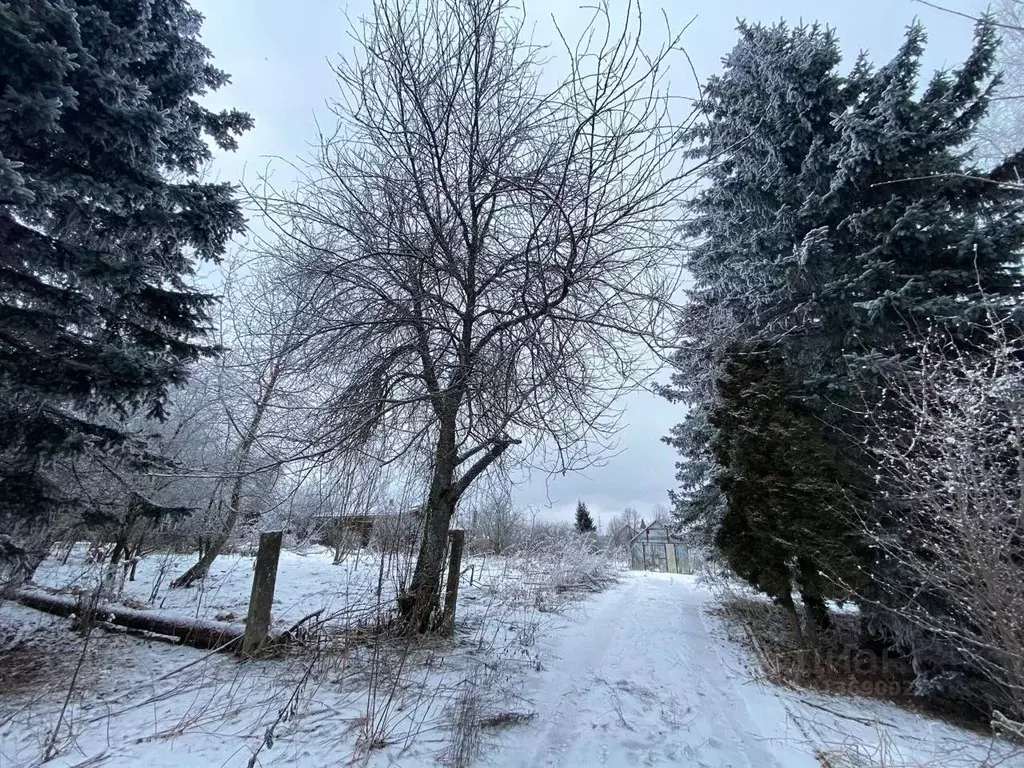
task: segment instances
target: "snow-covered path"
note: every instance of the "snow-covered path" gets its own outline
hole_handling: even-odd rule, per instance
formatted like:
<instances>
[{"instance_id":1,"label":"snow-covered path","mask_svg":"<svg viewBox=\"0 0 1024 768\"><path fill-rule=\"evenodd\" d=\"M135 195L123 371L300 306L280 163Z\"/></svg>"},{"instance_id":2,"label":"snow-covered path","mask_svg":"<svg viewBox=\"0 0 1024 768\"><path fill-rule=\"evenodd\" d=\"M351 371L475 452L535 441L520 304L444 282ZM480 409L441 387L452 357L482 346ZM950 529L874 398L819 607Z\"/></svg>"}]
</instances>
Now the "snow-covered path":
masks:
<instances>
[{"instance_id":1,"label":"snow-covered path","mask_svg":"<svg viewBox=\"0 0 1024 768\"><path fill-rule=\"evenodd\" d=\"M539 609L531 601L523 611L514 581L481 582L465 593L461 614L467 630L461 643L429 650L430 663L408 668L394 699L367 689L331 655L310 679L310 657L299 653L255 664L125 635L103 633L103 641L80 647L64 621L15 604L0 604L0 628L13 627L31 642L10 658L30 678L0 699L0 767L35 765L63 707L75 659L85 660L79 693L64 723L66 740L53 766L246 766L258 748L258 765L306 768L345 764L422 768L451 763L452 748L467 744L465 733L454 725L462 692L481 682L488 687L469 714L495 717L529 710L534 716L526 723L505 728L476 728L477 765L497 768L677 766L700 768L819 768L822 764L919 768L1024 768L1024 752L878 700L818 694L754 682L749 659L712 610L715 598L688 576L625 572L620 584L574 603L566 614L538 623ZM348 596L373 581L373 561L336 566L325 557L288 557L279 614L292 616ZM227 556L205 592L173 593L179 613L191 596L197 616L245 606L249 568L245 558ZM357 747L358 730L371 721L391 736L386 748L367 753ZM66 663L43 675L56 647ZM515 580L523 577L498 563L495 572ZM276 728L273 745L262 749L269 728ZM150 586L138 581L132 587L147 595ZM496 591L510 602L488 602Z\"/></svg>"},{"instance_id":2,"label":"snow-covered path","mask_svg":"<svg viewBox=\"0 0 1024 768\"><path fill-rule=\"evenodd\" d=\"M820 764L796 744L803 740L788 717L783 698L774 690L756 685L744 674L732 646L711 634L702 610L707 593L693 584L692 577L633 572L619 585L588 602L580 619L546 638L549 662L525 693L537 713L531 725L512 734L497 749L493 760L499 766L689 766L754 768L811 768Z\"/></svg>"}]
</instances>

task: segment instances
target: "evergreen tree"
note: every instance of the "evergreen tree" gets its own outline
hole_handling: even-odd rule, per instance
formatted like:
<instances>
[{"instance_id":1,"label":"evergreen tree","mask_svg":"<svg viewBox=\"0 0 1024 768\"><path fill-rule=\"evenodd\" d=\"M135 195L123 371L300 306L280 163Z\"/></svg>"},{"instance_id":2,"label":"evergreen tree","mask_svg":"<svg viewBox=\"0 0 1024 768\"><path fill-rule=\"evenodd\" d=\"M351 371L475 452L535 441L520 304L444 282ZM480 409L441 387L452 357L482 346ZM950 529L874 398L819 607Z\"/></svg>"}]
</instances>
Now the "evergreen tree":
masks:
<instances>
[{"instance_id":1,"label":"evergreen tree","mask_svg":"<svg viewBox=\"0 0 1024 768\"><path fill-rule=\"evenodd\" d=\"M972 53L960 68L936 74L921 93L918 74L925 38L920 27L912 27L895 59L875 72L861 72L862 94L856 105L835 120L840 137L833 150L835 167L829 204L844 216L820 243L834 263L834 279L822 285L820 303L838 308L829 316L830 336L842 342L846 357L838 355L820 383L834 401L849 403L855 386L868 394L869 402L883 402L878 381L914 366L916 335L925 329L946 333L951 349L968 358L984 352L989 313L998 317L1015 313L1022 290L1020 261L1024 240L1024 197L1018 189L995 182L1022 171L1020 152L991 172L976 168L967 152L989 107L997 50L996 28L985 21L977 26ZM948 636L926 633L905 617L905 595L920 591L919 602L936 618L950 609L927 595L896 559L880 557L869 562L872 575L861 610L866 625L913 658L919 688L937 693L965 692L974 687L960 670L944 663L958 656ZM913 550L916 544L907 515L892 496L877 494L865 511L878 531L896 545ZM842 407L825 414L835 431L871 441L871 427L860 424ZM892 412L887 418L914 428L919 414ZM861 456L865 476L877 474L869 458ZM874 588L879 584L902 586L896 589ZM945 690L931 683L944 680Z\"/></svg>"},{"instance_id":2,"label":"evergreen tree","mask_svg":"<svg viewBox=\"0 0 1024 768\"><path fill-rule=\"evenodd\" d=\"M697 197L687 233L697 241L688 265L694 276L675 376L664 394L690 406L686 419L667 440L682 451L676 511L712 532L724 507L715 482L715 462L709 450L715 431L707 419L718 398L715 387L725 349L735 343L764 343L781 354L805 396L815 402L836 436L851 431L841 403L855 391L850 357L867 364L897 343L913 324L941 323L969 330L983 309L979 282L991 303L1009 305L1020 292L1019 255L1024 236L1021 195L971 167L962 150L987 108L997 41L992 25L981 23L968 62L951 73L937 73L924 93L917 95L917 75L925 35L915 25L894 60L876 71L861 57L848 77L838 75L839 49L833 34L818 27L740 26L740 42L726 60L724 73L709 80L700 109L708 120L690 136L692 156L709 162L709 186Z\"/></svg>"},{"instance_id":3,"label":"evergreen tree","mask_svg":"<svg viewBox=\"0 0 1024 768\"><path fill-rule=\"evenodd\" d=\"M841 391L850 377L848 366L840 364L842 348L863 361L877 360L884 351L900 356L908 330L939 326L960 337L971 337L993 308L1011 308L1021 294L1020 254L1024 241L1024 195L1017 189L994 183L993 175L974 166L966 151L989 107L998 43L996 28L986 20L977 26L973 50L961 68L936 74L919 95L919 68L926 35L920 26L911 27L900 50L891 62L874 72L864 66L851 77L860 96L852 108L836 117L837 140L831 152L834 169L826 202L838 222L816 239L817 254L832 261L828 280L822 280L815 300L826 334L837 345L831 366Z\"/></svg>"},{"instance_id":4,"label":"evergreen tree","mask_svg":"<svg viewBox=\"0 0 1024 768\"><path fill-rule=\"evenodd\" d=\"M161 418L169 387L184 383L190 363L215 350L202 339L213 297L193 287L196 260L218 260L232 235L243 231L244 221L231 185L200 182L196 177L212 155L206 136L222 149L236 149L236 137L252 125L251 117L238 111L211 112L198 99L228 82L198 39L202 18L185 0L9 0L0 3L0 468L0 534L8 534L21 521L38 523L58 505L69 502L48 474L49 461L65 455L124 450L127 435L119 420L136 411Z\"/></svg>"},{"instance_id":5,"label":"evergreen tree","mask_svg":"<svg viewBox=\"0 0 1024 768\"><path fill-rule=\"evenodd\" d=\"M857 532L835 510L846 504L854 482L846 476L847 466L833 446L824 439L816 415L797 394L778 354L750 347L736 347L727 354L717 385L720 401L709 418L716 431L711 447L720 470L715 481L725 497L724 513L715 535L715 546L736 573L786 608L800 633L792 592L798 589L809 615L808 630L812 633L829 626L826 598L846 598L848 586L859 586L862 554Z\"/></svg>"},{"instance_id":6,"label":"evergreen tree","mask_svg":"<svg viewBox=\"0 0 1024 768\"><path fill-rule=\"evenodd\" d=\"M808 304L799 291L808 291L804 241L829 223L823 209L833 170L832 148L837 139L833 116L844 112L856 96L836 70L842 58L834 33L818 26L739 25L740 40L724 62L724 73L709 79L699 108L705 119L688 137L692 157L708 164L708 184L695 199L685 232L695 243L687 265L694 278L680 328L683 335L675 362L677 371L663 394L690 407L683 423L675 427L667 441L683 453L677 475L681 488L674 494L676 514L710 541L725 508L716 480L719 468L711 451L715 429L708 419L719 398L715 383L728 347L762 340L784 348L784 356L797 372L816 363L808 342L799 335L816 326L799 313Z\"/></svg>"},{"instance_id":7,"label":"evergreen tree","mask_svg":"<svg viewBox=\"0 0 1024 768\"><path fill-rule=\"evenodd\" d=\"M575 524L576 530L580 533L592 533L596 531L596 527L587 507L582 501L578 501L575 518Z\"/></svg>"},{"instance_id":8,"label":"evergreen tree","mask_svg":"<svg viewBox=\"0 0 1024 768\"><path fill-rule=\"evenodd\" d=\"M983 21L977 28L973 50L961 68L936 74L922 91L918 84L924 32L914 25L893 61L876 70L862 56L847 77L838 75L839 51L833 35L816 27L740 27L740 41L725 63L724 73L710 81L701 106L707 122L690 136L693 157L709 162L709 185L699 194L687 232L695 241L689 265L694 278L676 373L666 394L691 406L685 421L668 440L682 451L677 513L699 524L737 571L777 597L801 552L789 552L788 569L767 549L778 526L805 524L810 532L843 532L843 516L818 506L813 519L787 517L788 500L772 511L771 521L738 513L736 493L747 499L745 488L779 488L794 477L822 489L839 477L856 499L873 471L855 442L871 437L847 407L860 389L873 399L871 371L905 361L912 352L904 339L914 327L943 327L968 350L981 315L994 307L1010 313L1021 293L1019 263L1024 237L1024 198L1018 188L993 182L1013 176L1019 157L1011 158L990 174L975 168L965 150L988 106L997 41L993 25ZM766 413L759 418L728 391L731 379L746 381L745 391L774 390L780 380L764 365L735 369L737 349L771 354L785 368L786 394L760 400L778 416L797 404L815 417L800 416L801 440L833 449L828 462L786 465L804 459L784 451L766 463L746 460L775 440L784 423ZM862 551L856 541L845 535L803 538L812 553L850 545L840 563L854 563ZM900 514L878 495L864 504L898 536ZM898 611L887 611L886 620L898 621ZM885 566L865 559L867 569Z\"/></svg>"}]
</instances>

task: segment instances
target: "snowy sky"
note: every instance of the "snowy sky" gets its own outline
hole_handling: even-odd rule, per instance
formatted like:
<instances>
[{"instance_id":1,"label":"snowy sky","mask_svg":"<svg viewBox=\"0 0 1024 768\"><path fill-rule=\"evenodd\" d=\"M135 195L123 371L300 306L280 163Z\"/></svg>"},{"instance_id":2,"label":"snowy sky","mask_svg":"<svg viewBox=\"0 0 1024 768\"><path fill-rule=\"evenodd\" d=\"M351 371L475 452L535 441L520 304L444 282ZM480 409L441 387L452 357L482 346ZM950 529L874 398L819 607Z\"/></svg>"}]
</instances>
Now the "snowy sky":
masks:
<instances>
[{"instance_id":1,"label":"snowy sky","mask_svg":"<svg viewBox=\"0 0 1024 768\"><path fill-rule=\"evenodd\" d=\"M239 153L218 158L214 173L224 181L252 180L271 163L277 182L287 182L289 169L277 159L307 155L316 115L325 116L324 104L336 91L328 62L352 49L346 13L354 19L367 12L369 0L191 0L206 17L202 38L215 55L218 65L232 75L233 83L210 98L212 106L235 106L253 113L257 127L243 138ZM685 0L640 0L648 20L664 9L674 30L692 22L682 40L701 80L719 69L721 57L734 45L736 19L796 22L818 20L836 28L848 59L866 49L877 64L889 58L899 45L904 28L917 16L926 26L930 41L925 63L927 71L956 64L967 54L971 37L971 22L913 0L714 0L708 3ZM658 439L682 416L679 409L646 392L626 398L619 452L604 465L583 475L531 478L517 489L516 499L549 518L570 520L578 498L584 500L597 517L607 519L628 504L648 515L653 505L667 503L667 491L673 484L675 453ZM587 0L525 0L528 19L536 24L535 41L550 42L552 16L569 35L587 14L579 9ZM692 95L695 89L684 60L680 60L671 81L680 95ZM971 13L982 4L980 0L937 0L949 8ZM613 8L624 6L624 0L610 0Z\"/></svg>"}]
</instances>

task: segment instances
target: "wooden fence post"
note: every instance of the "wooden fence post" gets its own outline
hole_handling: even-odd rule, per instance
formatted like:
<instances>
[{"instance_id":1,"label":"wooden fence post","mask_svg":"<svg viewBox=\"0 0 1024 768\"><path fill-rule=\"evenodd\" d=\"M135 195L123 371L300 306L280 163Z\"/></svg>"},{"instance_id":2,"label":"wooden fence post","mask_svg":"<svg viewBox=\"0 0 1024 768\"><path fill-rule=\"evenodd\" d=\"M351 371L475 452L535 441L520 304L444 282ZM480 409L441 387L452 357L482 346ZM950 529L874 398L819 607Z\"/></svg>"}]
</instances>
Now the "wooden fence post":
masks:
<instances>
[{"instance_id":1,"label":"wooden fence post","mask_svg":"<svg viewBox=\"0 0 1024 768\"><path fill-rule=\"evenodd\" d=\"M446 634L452 634L454 630L455 617L461 569L461 562L464 548L465 530L455 529L449 532L450 550L448 573L445 591L445 600L443 608L441 623L442 632Z\"/></svg>"},{"instance_id":2,"label":"wooden fence post","mask_svg":"<svg viewBox=\"0 0 1024 768\"><path fill-rule=\"evenodd\" d=\"M261 532L256 560L251 593L242 648L242 653L247 656L257 653L268 637L283 531Z\"/></svg>"}]
</instances>

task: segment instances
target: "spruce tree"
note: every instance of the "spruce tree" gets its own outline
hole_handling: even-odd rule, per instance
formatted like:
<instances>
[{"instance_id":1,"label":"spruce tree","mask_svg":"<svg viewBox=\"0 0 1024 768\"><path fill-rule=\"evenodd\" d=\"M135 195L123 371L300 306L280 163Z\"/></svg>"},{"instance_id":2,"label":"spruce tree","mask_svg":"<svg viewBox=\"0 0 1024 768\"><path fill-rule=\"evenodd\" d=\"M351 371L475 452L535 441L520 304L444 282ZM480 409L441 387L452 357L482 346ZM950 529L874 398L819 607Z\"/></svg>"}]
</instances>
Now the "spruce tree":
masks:
<instances>
[{"instance_id":1,"label":"spruce tree","mask_svg":"<svg viewBox=\"0 0 1024 768\"><path fill-rule=\"evenodd\" d=\"M944 333L957 353L968 357L985 353L987 323L1017 312L1022 288L1020 262L1024 241L1024 198L1019 189L996 182L1024 171L1019 152L991 172L976 167L967 152L988 109L996 77L997 37L995 27L986 21L977 26L972 54L954 71L937 73L922 91L918 70L926 36L918 26L910 29L903 47L887 66L863 74L863 95L854 107L836 118L840 137L833 151L835 167L830 204L846 215L822 242L836 262L835 279L821 290L823 302L852 305L854 311L835 312L831 335L842 342L846 357L837 356L834 369L823 378L833 400L842 403L857 388L869 394L870 402L881 402L878 381L913 369L917 337L925 330ZM912 657L920 689L950 692L959 695L975 687L962 671L939 661L958 657L945 636L927 635L905 617L905 596L921 589L896 559L881 557L869 563L875 584L900 585L897 589L867 589L861 611L867 625L881 630L880 639ZM905 510L890 496L877 494L864 514L893 544L913 549L916 540ZM860 424L840 407L826 415L835 430L871 441L870 426ZM921 592L918 600L937 618L950 610ZM913 428L917 417L913 412L893 412L887 418ZM865 476L876 474L869 459L862 457Z\"/></svg>"},{"instance_id":2,"label":"spruce tree","mask_svg":"<svg viewBox=\"0 0 1024 768\"><path fill-rule=\"evenodd\" d=\"M809 615L808 630L813 633L829 626L826 598L847 598L849 587L860 587L862 553L857 531L836 510L846 505L854 483L847 476L847 464L823 436L817 417L798 392L777 353L749 346L736 346L728 352L716 385L720 398L709 419L716 431L711 447L720 470L715 481L725 497L724 511L715 535L715 545L735 573L788 609L799 633L792 593L798 589Z\"/></svg>"},{"instance_id":3,"label":"spruce tree","mask_svg":"<svg viewBox=\"0 0 1024 768\"><path fill-rule=\"evenodd\" d=\"M593 520L586 506L582 501L578 501L575 517L575 526L578 533L590 533L595 532L596 528Z\"/></svg>"},{"instance_id":4,"label":"spruce tree","mask_svg":"<svg viewBox=\"0 0 1024 768\"><path fill-rule=\"evenodd\" d=\"M183 0L9 0L0 4L0 505L0 534L7 534L23 522L39 524L56 506L70 502L49 476L50 461L66 455L123 450L128 435L119 420L136 411L161 418L169 388L185 382L190 363L215 350L203 337L213 296L194 287L196 262L220 259L231 237L245 228L233 187L196 178L212 154L207 138L224 150L236 149L236 137L252 125L251 117L238 111L213 112L200 104L201 97L228 82L198 38L202 17Z\"/></svg>"},{"instance_id":5,"label":"spruce tree","mask_svg":"<svg viewBox=\"0 0 1024 768\"><path fill-rule=\"evenodd\" d=\"M974 166L966 150L989 108L992 89L998 82L994 70L998 48L997 29L985 20L976 27L973 50L963 65L949 72L938 72L920 94L919 71L925 40L923 28L914 25L894 59L875 72L865 68L854 74L859 97L854 105L835 119L838 138L832 150L833 173L826 202L839 222L820 237L818 245L833 263L830 279L822 283L817 299L828 335L849 354L865 362L905 351L908 332L938 325L968 341L993 308L1011 309L1021 294L1020 254L1024 241L1024 197L1019 190L996 183L990 173ZM849 379L849 368L836 364L835 379Z\"/></svg>"},{"instance_id":6,"label":"spruce tree","mask_svg":"<svg viewBox=\"0 0 1024 768\"><path fill-rule=\"evenodd\" d=\"M985 305L1012 305L1021 291L1018 263L1023 234L1020 191L994 183L993 177L973 168L963 150L987 109L996 44L994 27L980 23L971 55L957 71L937 73L923 93L916 92L924 32L913 26L894 61L875 71L862 56L847 77L838 75L839 49L833 33L818 27L740 26L740 41L725 61L725 72L709 81L700 108L707 121L688 137L693 157L709 162L709 185L697 196L686 232L696 242L688 263L695 280L684 315L677 371L664 394L691 407L667 440L682 451L676 511L712 531L723 508L715 483L715 463L709 449L715 430L707 419L717 400L715 385L726 348L735 343L764 343L781 353L797 382L838 434L851 431L842 404L856 390L850 363L865 365L889 354L911 327L938 323L969 330Z\"/></svg>"},{"instance_id":7,"label":"spruce tree","mask_svg":"<svg viewBox=\"0 0 1024 768\"><path fill-rule=\"evenodd\" d=\"M769 462L748 461L782 429L778 421L792 406L807 410L800 422L801 439L831 449L829 462L805 465L821 475L803 480L824 489L834 479L848 486L860 509L900 536L900 514L885 497L862 498L873 468L856 443L870 439L870 429L849 415L859 394L877 400L872 369L910 363L914 329L943 327L963 352L974 348L976 322L990 310L1012 313L1021 293L1020 257L1024 240L1024 199L1018 186L995 183L1018 174L1020 152L989 173L975 168L966 149L986 111L995 78L996 33L985 20L977 26L973 49L962 67L936 74L923 89L918 80L925 33L915 25L892 61L877 70L862 56L847 77L838 75L838 48L833 35L817 28L740 27L740 42L726 61L723 74L711 80L701 107L708 123L690 136L693 155L710 163L709 186L698 196L688 233L696 240L689 265L694 277L676 375L666 394L691 406L688 415L669 440L683 452L677 510L699 523L737 571L777 597L800 554L790 551L787 571L764 545L788 519L813 531L843 531L844 518L820 507L814 519L787 518L783 507L772 509L772 523L737 511L737 494L747 487L781 487L802 457L783 452ZM744 391L772 390L785 379L785 396L757 396L778 417L758 416L728 391L733 380L747 380ZM844 535L824 538L810 549L849 545L841 563L861 561L867 572L886 565L864 557L858 542ZM771 354L785 372L781 380L765 365L736 368L737 349ZM881 612L891 637L906 636L896 605ZM884 603L883 595L868 595L865 616ZM898 583L899 574L885 574L885 583Z\"/></svg>"},{"instance_id":8,"label":"spruce tree","mask_svg":"<svg viewBox=\"0 0 1024 768\"><path fill-rule=\"evenodd\" d=\"M724 72L708 80L699 109L705 119L687 137L693 158L707 164L708 184L695 199L684 233L696 243L686 264L694 278L680 326L682 336L671 383L662 394L690 406L683 423L675 427L667 440L684 455L678 466L679 490L674 494L676 514L710 542L725 507L716 480L719 469L710 449L716 432L708 417L719 400L716 383L727 348L760 340L785 346L785 356L797 371L817 363L803 334L815 326L804 317L810 291L804 242L829 224L823 209L833 170L831 152L837 137L833 115L844 112L855 97L836 70L842 58L834 33L819 26L740 25L738 43L724 61Z\"/></svg>"}]
</instances>

